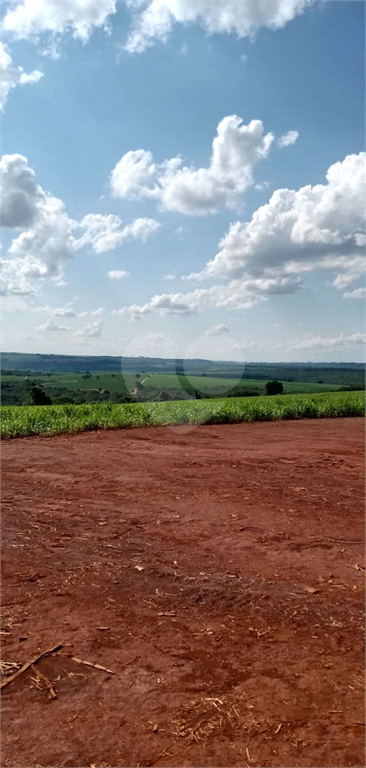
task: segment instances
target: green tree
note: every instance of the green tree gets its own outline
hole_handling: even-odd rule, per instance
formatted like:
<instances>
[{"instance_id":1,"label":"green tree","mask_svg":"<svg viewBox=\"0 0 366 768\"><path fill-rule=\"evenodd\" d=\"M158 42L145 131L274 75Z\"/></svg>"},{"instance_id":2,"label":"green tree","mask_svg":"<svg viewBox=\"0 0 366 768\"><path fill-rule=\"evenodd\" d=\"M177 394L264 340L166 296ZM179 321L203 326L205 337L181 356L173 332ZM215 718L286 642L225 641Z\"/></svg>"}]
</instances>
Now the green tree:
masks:
<instances>
[{"instance_id":1,"label":"green tree","mask_svg":"<svg viewBox=\"0 0 366 768\"><path fill-rule=\"evenodd\" d=\"M283 385L281 382L274 380L275 381L270 381L266 383L265 387L267 395L273 395L282 394L283 392Z\"/></svg>"},{"instance_id":2,"label":"green tree","mask_svg":"<svg viewBox=\"0 0 366 768\"><path fill-rule=\"evenodd\" d=\"M30 394L31 398L32 405L51 405L52 401L41 388L37 387L32 387Z\"/></svg>"}]
</instances>

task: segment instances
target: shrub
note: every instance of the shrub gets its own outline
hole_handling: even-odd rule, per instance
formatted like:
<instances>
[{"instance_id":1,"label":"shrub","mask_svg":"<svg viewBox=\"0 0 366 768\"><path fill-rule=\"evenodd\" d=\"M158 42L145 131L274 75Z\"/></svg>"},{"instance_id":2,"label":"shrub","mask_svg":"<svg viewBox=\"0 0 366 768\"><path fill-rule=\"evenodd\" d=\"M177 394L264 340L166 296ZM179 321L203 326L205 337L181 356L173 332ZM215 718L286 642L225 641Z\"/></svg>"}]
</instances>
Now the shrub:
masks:
<instances>
[{"instance_id":1,"label":"shrub","mask_svg":"<svg viewBox=\"0 0 366 768\"><path fill-rule=\"evenodd\" d=\"M32 387L30 394L32 404L37 406L42 405L51 405L52 403L51 399L49 398L41 388L37 387Z\"/></svg>"},{"instance_id":2,"label":"shrub","mask_svg":"<svg viewBox=\"0 0 366 768\"><path fill-rule=\"evenodd\" d=\"M273 380L275 381L271 381L267 382L265 387L267 395L273 395L282 394L283 392L283 386L281 382L277 381Z\"/></svg>"}]
</instances>

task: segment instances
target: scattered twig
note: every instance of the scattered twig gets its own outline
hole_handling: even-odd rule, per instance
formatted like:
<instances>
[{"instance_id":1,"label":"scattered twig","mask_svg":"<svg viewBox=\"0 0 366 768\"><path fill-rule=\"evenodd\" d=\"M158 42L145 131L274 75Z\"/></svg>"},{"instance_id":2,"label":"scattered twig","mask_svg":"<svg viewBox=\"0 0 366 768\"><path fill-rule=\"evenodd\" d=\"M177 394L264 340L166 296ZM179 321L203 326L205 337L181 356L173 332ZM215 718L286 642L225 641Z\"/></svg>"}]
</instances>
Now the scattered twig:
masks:
<instances>
[{"instance_id":1,"label":"scattered twig","mask_svg":"<svg viewBox=\"0 0 366 768\"><path fill-rule=\"evenodd\" d=\"M146 765L147 768L150 768L155 765L156 762L165 756L172 756L169 752L173 745L171 745L163 750L160 754L151 761L147 762Z\"/></svg>"},{"instance_id":2,"label":"scattered twig","mask_svg":"<svg viewBox=\"0 0 366 768\"><path fill-rule=\"evenodd\" d=\"M2 689L8 685L20 675L42 659L55 653L63 647L63 644L58 644L52 648L45 651L38 655L38 656L22 665L22 667L4 680L0 683L0 689Z\"/></svg>"},{"instance_id":3,"label":"scattered twig","mask_svg":"<svg viewBox=\"0 0 366 768\"><path fill-rule=\"evenodd\" d=\"M35 672L35 677L31 678L34 683L38 689L43 691L46 690L48 694L50 699L57 699L57 694L56 690L54 686L48 678L35 667L32 664L31 669Z\"/></svg>"},{"instance_id":4,"label":"scattered twig","mask_svg":"<svg viewBox=\"0 0 366 768\"><path fill-rule=\"evenodd\" d=\"M20 663L14 662L0 661L0 670L2 675L4 676L8 676L12 674L19 669L23 665Z\"/></svg>"},{"instance_id":5,"label":"scattered twig","mask_svg":"<svg viewBox=\"0 0 366 768\"><path fill-rule=\"evenodd\" d=\"M70 658L77 663L92 667L99 670L104 671L110 674L117 674L117 673L97 663L93 663L89 661L80 659L73 656L67 657Z\"/></svg>"}]
</instances>

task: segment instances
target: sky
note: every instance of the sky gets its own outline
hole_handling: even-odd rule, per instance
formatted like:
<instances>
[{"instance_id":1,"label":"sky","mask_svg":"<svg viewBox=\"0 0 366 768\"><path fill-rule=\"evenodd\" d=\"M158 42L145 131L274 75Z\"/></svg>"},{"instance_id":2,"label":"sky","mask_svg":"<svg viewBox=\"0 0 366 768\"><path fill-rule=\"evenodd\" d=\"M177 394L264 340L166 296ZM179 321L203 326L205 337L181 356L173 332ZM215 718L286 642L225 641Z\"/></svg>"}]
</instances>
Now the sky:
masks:
<instances>
[{"instance_id":1,"label":"sky","mask_svg":"<svg viewBox=\"0 0 366 768\"><path fill-rule=\"evenodd\" d=\"M365 273L365 2L359 0L196 0L4 0L2 10L2 40L0 44L2 136L0 170L1 182L3 350L8 351L64 354L178 357L247 361L363 361L366 336L364 323Z\"/></svg>"}]
</instances>

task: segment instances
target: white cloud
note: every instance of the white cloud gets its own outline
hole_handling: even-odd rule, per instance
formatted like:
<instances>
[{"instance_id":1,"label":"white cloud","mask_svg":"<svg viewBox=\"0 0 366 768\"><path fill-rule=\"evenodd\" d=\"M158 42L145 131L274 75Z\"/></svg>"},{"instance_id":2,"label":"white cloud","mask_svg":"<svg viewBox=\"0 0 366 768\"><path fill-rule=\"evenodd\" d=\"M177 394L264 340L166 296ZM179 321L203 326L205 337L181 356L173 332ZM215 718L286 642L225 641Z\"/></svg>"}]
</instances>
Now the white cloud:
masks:
<instances>
[{"instance_id":1,"label":"white cloud","mask_svg":"<svg viewBox=\"0 0 366 768\"><path fill-rule=\"evenodd\" d=\"M279 147L283 148L291 145L295 143L296 142L299 135L298 131L294 130L290 130L285 134L281 136L278 140L278 143Z\"/></svg>"},{"instance_id":2,"label":"white cloud","mask_svg":"<svg viewBox=\"0 0 366 768\"><path fill-rule=\"evenodd\" d=\"M66 326L60 325L49 319L42 325L38 327L37 326L37 331L42 332L40 333L58 332L62 331L63 332L68 331L71 329L70 328Z\"/></svg>"},{"instance_id":3,"label":"white cloud","mask_svg":"<svg viewBox=\"0 0 366 768\"><path fill-rule=\"evenodd\" d=\"M262 181L264 182L257 183L254 185L254 189L258 191L261 191L269 188L271 184L270 183L269 181Z\"/></svg>"},{"instance_id":4,"label":"white cloud","mask_svg":"<svg viewBox=\"0 0 366 768\"><path fill-rule=\"evenodd\" d=\"M217 336L231 332L228 326L222 323L207 329L206 333L209 335L216 336Z\"/></svg>"},{"instance_id":5,"label":"white cloud","mask_svg":"<svg viewBox=\"0 0 366 768\"><path fill-rule=\"evenodd\" d=\"M340 267L356 276L361 268L365 222L364 194L366 153L347 156L343 162L337 162L328 169L326 185L304 186L298 190L280 189L275 191L267 204L257 209L249 222L237 222L231 225L229 231L220 242L220 251L195 278L213 276L236 278L249 275L256 277L281 273L294 274L320 267L327 269Z\"/></svg>"},{"instance_id":6,"label":"white cloud","mask_svg":"<svg viewBox=\"0 0 366 768\"><path fill-rule=\"evenodd\" d=\"M105 314L105 310L106 311L104 307L99 307L99 308L93 311L85 311L79 314L78 315L79 318L90 317L95 317L102 316Z\"/></svg>"},{"instance_id":7,"label":"white cloud","mask_svg":"<svg viewBox=\"0 0 366 768\"><path fill-rule=\"evenodd\" d=\"M279 29L318 0L241 0L177 0L124 0L125 4L135 12L132 27L125 48L129 53L140 52L158 41L165 42L168 38L175 23L196 23L209 34L221 33L227 34L234 33L240 38L248 37L252 38L260 28ZM95 28L102 28L109 34L112 18L117 10L119 0L7 0L7 7L3 22L3 31L14 39L42 42L44 53L55 57L59 55L59 46L62 35L70 33L74 38L86 43ZM186 44L181 49L182 53L186 53Z\"/></svg>"},{"instance_id":8,"label":"white cloud","mask_svg":"<svg viewBox=\"0 0 366 768\"><path fill-rule=\"evenodd\" d=\"M224 118L217 127L217 133L213 141L211 159L208 167L196 169L182 165L181 158L175 157L156 165L150 152L141 149L127 152L116 165L111 174L111 189L114 196L133 199L146 197L156 199L164 210L176 211L188 215L204 215L216 212L223 207L236 208L240 205L243 193L253 184L253 169L256 164L268 156L274 137L272 133L265 134L262 121L253 119L248 125L242 125L242 118L232 115Z\"/></svg>"},{"instance_id":9,"label":"white cloud","mask_svg":"<svg viewBox=\"0 0 366 768\"><path fill-rule=\"evenodd\" d=\"M337 270L341 267L344 271L336 276L333 282L334 286L341 290L348 286L353 282L364 276L366 269L366 257L364 256L356 256L352 258L348 257L339 257L333 258L329 257L324 260L325 268Z\"/></svg>"},{"instance_id":10,"label":"white cloud","mask_svg":"<svg viewBox=\"0 0 366 768\"><path fill-rule=\"evenodd\" d=\"M150 301L143 305L133 305L117 310L113 310L113 314L129 315L132 320L139 320L144 315L156 311L163 315L188 315L199 312L209 307L223 307L229 309L246 309L261 301L265 300L269 296L295 292L300 284L300 278L288 276L277 276L279 277L242 280L233 280L226 286L216 285L208 289L200 289L184 294L180 293L156 295Z\"/></svg>"},{"instance_id":11,"label":"white cloud","mask_svg":"<svg viewBox=\"0 0 366 768\"><path fill-rule=\"evenodd\" d=\"M37 215L38 209L44 202L45 194L36 182L35 173L28 165L26 158L20 155L4 155L0 162L0 182L2 193L0 215L0 224L5 227L14 228L25 228L33 223Z\"/></svg>"},{"instance_id":12,"label":"white cloud","mask_svg":"<svg viewBox=\"0 0 366 768\"><path fill-rule=\"evenodd\" d=\"M98 337L101 335L102 325L102 320L98 320L94 322L87 325L80 330L74 333L75 336L94 337Z\"/></svg>"},{"instance_id":13,"label":"white cloud","mask_svg":"<svg viewBox=\"0 0 366 768\"><path fill-rule=\"evenodd\" d=\"M80 248L90 244L96 253L100 253L112 250L119 246L125 240L130 237L146 242L148 238L152 236L160 226L159 222L153 219L145 218L139 218L135 220L121 229L121 219L114 215L89 214L84 217L80 223L80 227L85 229L85 233L76 241L76 248Z\"/></svg>"},{"instance_id":14,"label":"white cloud","mask_svg":"<svg viewBox=\"0 0 366 768\"><path fill-rule=\"evenodd\" d=\"M251 37L262 27L273 29L281 28L312 4L315 0L255 0L197 0L148 0L128 0L128 5L137 11L133 27L125 47L128 52L141 52L158 41L166 42L175 23L198 23L208 34L223 33L235 33L239 38Z\"/></svg>"},{"instance_id":15,"label":"white cloud","mask_svg":"<svg viewBox=\"0 0 366 768\"><path fill-rule=\"evenodd\" d=\"M169 274L165 275L163 279L165 280L169 280L169 281L177 279L176 275L171 273L167 273Z\"/></svg>"},{"instance_id":16,"label":"white cloud","mask_svg":"<svg viewBox=\"0 0 366 768\"><path fill-rule=\"evenodd\" d=\"M56 308L54 309L53 314L54 316L71 317L75 317L76 315L75 309L74 309L72 305L73 301L68 303L64 307Z\"/></svg>"},{"instance_id":17,"label":"white cloud","mask_svg":"<svg viewBox=\"0 0 366 768\"><path fill-rule=\"evenodd\" d=\"M344 298L357 300L358 299L366 299L366 288L364 287L360 287L350 292L347 292L343 294Z\"/></svg>"},{"instance_id":18,"label":"white cloud","mask_svg":"<svg viewBox=\"0 0 366 768\"><path fill-rule=\"evenodd\" d=\"M121 220L115 216L89 214L79 223L68 216L63 202L42 189L37 182L34 170L29 166L26 157L16 154L3 156L0 162L0 186L2 193L0 204L0 222L2 226L20 231L12 241L6 258L2 261L2 293L14 293L25 294L35 292L35 279L48 277L61 284L64 266L77 250L90 244L96 253L111 250L128 237L145 241L161 226L153 219L137 219L120 230ZM77 238L73 234L84 229L84 234Z\"/></svg>"},{"instance_id":19,"label":"white cloud","mask_svg":"<svg viewBox=\"0 0 366 768\"><path fill-rule=\"evenodd\" d=\"M130 274L130 272L123 270L112 270L107 272L107 276L111 279L115 279L119 280L127 278Z\"/></svg>"},{"instance_id":20,"label":"white cloud","mask_svg":"<svg viewBox=\"0 0 366 768\"><path fill-rule=\"evenodd\" d=\"M314 336L305 338L301 342L288 345L293 349L303 349L324 348L353 345L358 344L366 344L366 333L356 332L350 335L342 334L336 337L330 337Z\"/></svg>"},{"instance_id":21,"label":"white cloud","mask_svg":"<svg viewBox=\"0 0 366 768\"><path fill-rule=\"evenodd\" d=\"M12 61L12 59L3 43L0 41L0 110L3 109L8 96L9 92L18 85L30 84L38 82L43 76L43 72L38 70L34 70L29 74L25 72L21 66L15 66Z\"/></svg>"},{"instance_id":22,"label":"white cloud","mask_svg":"<svg viewBox=\"0 0 366 768\"><path fill-rule=\"evenodd\" d=\"M230 278L230 283L185 293L158 294L143 305L124 307L118 311L135 319L153 311L168 314L184 315L200 311L206 307L247 308L273 295L294 293L302 286L301 273L317 269L340 270L346 275L346 282L336 278L336 287L342 287L360 276L366 264L363 247L365 222L364 195L365 181L364 177L366 153L347 156L344 160L331 166L327 173L327 185L304 186L298 190L278 189L267 204L257 209L249 223L237 222L231 225L228 234L221 240L219 253L201 272L190 275L190 279L219 278Z\"/></svg>"},{"instance_id":23,"label":"white cloud","mask_svg":"<svg viewBox=\"0 0 366 768\"><path fill-rule=\"evenodd\" d=\"M108 32L108 17L116 13L116 0L17 0L13 0L3 19L3 31L18 40L31 40L38 42L42 36L45 36L47 45L44 52L51 55L56 56L60 38L62 34L69 32L83 43L87 41L95 28L102 27Z\"/></svg>"}]
</instances>

